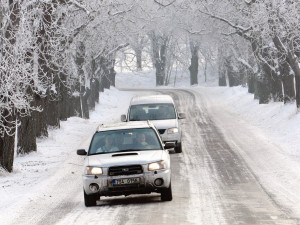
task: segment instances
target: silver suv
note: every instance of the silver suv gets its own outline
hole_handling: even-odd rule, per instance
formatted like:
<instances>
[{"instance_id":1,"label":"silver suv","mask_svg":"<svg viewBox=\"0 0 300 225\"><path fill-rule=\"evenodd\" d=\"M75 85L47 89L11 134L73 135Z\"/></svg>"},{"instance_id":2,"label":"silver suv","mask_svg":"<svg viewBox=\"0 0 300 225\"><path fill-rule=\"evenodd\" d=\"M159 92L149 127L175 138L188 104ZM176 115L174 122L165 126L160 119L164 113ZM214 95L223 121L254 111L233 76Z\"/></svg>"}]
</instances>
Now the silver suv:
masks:
<instances>
[{"instance_id":1,"label":"silver suv","mask_svg":"<svg viewBox=\"0 0 300 225\"><path fill-rule=\"evenodd\" d=\"M83 178L84 200L86 206L94 206L101 196L112 196L136 194L144 194L154 192L161 193L161 201L172 201L170 158L169 153L166 149L175 147L174 143L166 143L164 146L156 129L150 122L140 122L132 123L128 123L123 123L107 126L102 125L98 128L91 141L88 152L83 149L77 150L77 154L86 156L83 171Z\"/></svg>"},{"instance_id":2,"label":"silver suv","mask_svg":"<svg viewBox=\"0 0 300 225\"><path fill-rule=\"evenodd\" d=\"M131 101L129 106L128 115L121 115L121 121L125 122L128 121L143 121L150 120L155 126L158 130L163 141L164 142L175 142L175 152L178 153L182 152L181 129L179 124L178 119L185 119L185 113L178 113L173 100L171 96L167 95L151 95L149 96L137 96L133 97Z\"/></svg>"}]
</instances>

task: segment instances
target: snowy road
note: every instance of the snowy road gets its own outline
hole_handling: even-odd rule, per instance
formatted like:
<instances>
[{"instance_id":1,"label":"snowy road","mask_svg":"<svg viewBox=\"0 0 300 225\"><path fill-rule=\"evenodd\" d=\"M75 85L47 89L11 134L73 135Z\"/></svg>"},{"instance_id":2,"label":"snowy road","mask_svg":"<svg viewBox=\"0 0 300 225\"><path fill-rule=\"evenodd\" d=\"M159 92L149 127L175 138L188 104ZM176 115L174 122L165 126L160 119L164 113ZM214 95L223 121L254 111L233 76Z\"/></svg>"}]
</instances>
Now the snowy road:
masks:
<instances>
[{"instance_id":1,"label":"snowy road","mask_svg":"<svg viewBox=\"0 0 300 225\"><path fill-rule=\"evenodd\" d=\"M222 110L203 93L202 89L186 90L165 90L160 92L172 95L182 112L186 112L187 118L181 121L184 133L183 154L171 154L172 170L173 202L161 202L157 194L149 195L106 198L102 198L97 207L85 208L83 201L81 174L83 158L74 154L65 162L65 166L50 177L48 186L39 191L15 217L11 219L11 224L151 224L249 224L253 225L258 224L300 224L299 215L299 195L286 187L282 187L282 183L269 184L277 179L268 175L272 165L267 164L268 149L272 148L273 152L280 152L280 149L252 131L250 126L232 116L228 111ZM264 159L257 160L257 156L252 156L253 152L259 154L265 152ZM286 199L282 202L273 195L280 192ZM88 146L89 139L83 141L79 148ZM288 172L289 176L297 176L298 170Z\"/></svg>"}]
</instances>

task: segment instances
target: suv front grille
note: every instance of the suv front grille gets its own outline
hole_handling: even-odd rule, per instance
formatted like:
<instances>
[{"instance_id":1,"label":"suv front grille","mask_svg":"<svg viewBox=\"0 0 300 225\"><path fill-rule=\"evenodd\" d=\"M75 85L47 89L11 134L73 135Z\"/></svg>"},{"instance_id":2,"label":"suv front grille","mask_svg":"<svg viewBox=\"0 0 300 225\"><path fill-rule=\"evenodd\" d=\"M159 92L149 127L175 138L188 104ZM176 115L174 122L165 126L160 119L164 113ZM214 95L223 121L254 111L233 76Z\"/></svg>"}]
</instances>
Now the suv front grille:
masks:
<instances>
[{"instance_id":1,"label":"suv front grille","mask_svg":"<svg viewBox=\"0 0 300 225\"><path fill-rule=\"evenodd\" d=\"M164 134L166 129L158 129L158 131L160 134Z\"/></svg>"},{"instance_id":2,"label":"suv front grille","mask_svg":"<svg viewBox=\"0 0 300 225\"><path fill-rule=\"evenodd\" d=\"M108 172L109 176L116 176L125 175L142 174L143 172L143 170L141 165L131 165L127 166L122 166L114 167L110 167Z\"/></svg>"}]
</instances>

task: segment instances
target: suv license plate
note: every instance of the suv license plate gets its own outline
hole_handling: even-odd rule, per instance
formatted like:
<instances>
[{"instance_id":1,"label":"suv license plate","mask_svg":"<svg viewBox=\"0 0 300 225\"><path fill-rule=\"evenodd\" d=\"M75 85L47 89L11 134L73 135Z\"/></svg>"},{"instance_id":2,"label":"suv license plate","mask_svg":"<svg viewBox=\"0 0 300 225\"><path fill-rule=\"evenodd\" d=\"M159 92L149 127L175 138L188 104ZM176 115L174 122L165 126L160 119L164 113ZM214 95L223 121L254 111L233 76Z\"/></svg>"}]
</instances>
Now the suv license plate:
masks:
<instances>
[{"instance_id":1,"label":"suv license plate","mask_svg":"<svg viewBox=\"0 0 300 225\"><path fill-rule=\"evenodd\" d=\"M140 179L138 178L126 178L124 179L114 179L113 181L113 185L120 185L135 184L140 183Z\"/></svg>"}]
</instances>

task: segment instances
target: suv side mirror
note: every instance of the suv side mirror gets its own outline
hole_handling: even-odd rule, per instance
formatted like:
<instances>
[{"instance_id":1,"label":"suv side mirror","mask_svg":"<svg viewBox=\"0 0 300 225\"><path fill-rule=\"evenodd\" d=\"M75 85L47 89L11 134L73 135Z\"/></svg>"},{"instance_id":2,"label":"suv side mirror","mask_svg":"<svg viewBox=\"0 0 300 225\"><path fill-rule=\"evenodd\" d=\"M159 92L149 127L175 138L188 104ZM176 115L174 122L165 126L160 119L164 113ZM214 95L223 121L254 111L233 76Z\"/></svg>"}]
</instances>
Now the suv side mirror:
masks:
<instances>
[{"instance_id":1,"label":"suv side mirror","mask_svg":"<svg viewBox=\"0 0 300 225\"><path fill-rule=\"evenodd\" d=\"M123 122L127 122L127 118L125 114L122 114L121 117L121 121Z\"/></svg>"},{"instance_id":2,"label":"suv side mirror","mask_svg":"<svg viewBox=\"0 0 300 225\"><path fill-rule=\"evenodd\" d=\"M77 155L87 155L87 153L85 149L81 149L77 150Z\"/></svg>"},{"instance_id":3,"label":"suv side mirror","mask_svg":"<svg viewBox=\"0 0 300 225\"><path fill-rule=\"evenodd\" d=\"M166 142L164 146L164 149L169 149L177 147L175 146L177 145L173 142Z\"/></svg>"},{"instance_id":4,"label":"suv side mirror","mask_svg":"<svg viewBox=\"0 0 300 225\"><path fill-rule=\"evenodd\" d=\"M178 113L178 119L185 119L186 117L185 113Z\"/></svg>"}]
</instances>

